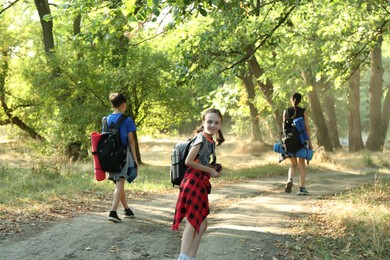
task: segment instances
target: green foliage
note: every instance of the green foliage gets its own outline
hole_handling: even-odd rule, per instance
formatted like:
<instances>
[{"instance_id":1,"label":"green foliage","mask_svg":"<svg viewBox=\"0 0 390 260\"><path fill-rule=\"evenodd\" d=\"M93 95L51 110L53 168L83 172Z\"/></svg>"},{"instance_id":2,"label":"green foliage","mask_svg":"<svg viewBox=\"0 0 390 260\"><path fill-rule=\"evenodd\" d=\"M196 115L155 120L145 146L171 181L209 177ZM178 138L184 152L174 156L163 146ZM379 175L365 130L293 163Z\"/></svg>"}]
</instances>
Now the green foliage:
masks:
<instances>
[{"instance_id":1,"label":"green foliage","mask_svg":"<svg viewBox=\"0 0 390 260\"><path fill-rule=\"evenodd\" d=\"M80 0L71 3L61 1L55 6L50 6L52 13L47 18L54 22L55 50L51 55L44 54L40 25L35 8L31 3L19 2L11 9L1 14L0 28L3 36L0 40L0 49L8 51L9 67L5 84L5 101L17 117L47 140L49 149L55 148L65 153L71 145L80 145L86 151L89 147L89 134L101 128L100 119L111 111L107 96L114 91L124 92L128 99L128 113L135 121L141 134L157 135L162 133L185 132L199 122L201 112L207 107L213 106L222 109L234 133L247 134L245 124L249 117L248 100L237 77L240 70L247 70L246 62L254 54L264 72L255 82L273 82L272 96L273 108L264 100L264 94L257 88L253 102L260 113L262 126L273 125L272 110L285 108L290 93L295 89L306 95L312 88L303 84L301 71L310 72L314 81L323 80L329 82L336 100L340 129L347 130L346 109L347 95L344 84L352 70L360 65L364 69L368 63L367 55L380 34L385 38L383 55L388 57L388 11L380 1L324 1L320 2L304 1L183 1L121 1L101 2ZM362 113L364 130L368 128L367 81L362 81ZM0 123L9 124L4 110L0 108ZM384 58L384 65L386 70L389 62Z\"/></svg>"}]
</instances>

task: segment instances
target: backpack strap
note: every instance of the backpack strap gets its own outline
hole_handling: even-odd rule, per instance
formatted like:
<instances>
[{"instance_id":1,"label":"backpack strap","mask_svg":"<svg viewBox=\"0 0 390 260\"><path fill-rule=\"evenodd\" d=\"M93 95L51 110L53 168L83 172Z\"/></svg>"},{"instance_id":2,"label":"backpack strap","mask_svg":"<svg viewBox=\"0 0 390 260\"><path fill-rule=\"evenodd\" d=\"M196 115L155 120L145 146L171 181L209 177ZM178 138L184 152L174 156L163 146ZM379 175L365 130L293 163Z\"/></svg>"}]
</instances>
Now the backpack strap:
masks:
<instances>
[{"instance_id":1,"label":"backpack strap","mask_svg":"<svg viewBox=\"0 0 390 260\"><path fill-rule=\"evenodd\" d=\"M105 115L102 120L102 133L107 133L111 132L111 127L113 124L112 122L109 127L108 123L108 119ZM118 130L123 122L124 122L127 117L123 114L122 114L114 125L113 128L113 129Z\"/></svg>"},{"instance_id":2,"label":"backpack strap","mask_svg":"<svg viewBox=\"0 0 390 260\"><path fill-rule=\"evenodd\" d=\"M115 124L114 129L118 130L127 117L127 115L126 117L123 113L119 118Z\"/></svg>"}]
</instances>

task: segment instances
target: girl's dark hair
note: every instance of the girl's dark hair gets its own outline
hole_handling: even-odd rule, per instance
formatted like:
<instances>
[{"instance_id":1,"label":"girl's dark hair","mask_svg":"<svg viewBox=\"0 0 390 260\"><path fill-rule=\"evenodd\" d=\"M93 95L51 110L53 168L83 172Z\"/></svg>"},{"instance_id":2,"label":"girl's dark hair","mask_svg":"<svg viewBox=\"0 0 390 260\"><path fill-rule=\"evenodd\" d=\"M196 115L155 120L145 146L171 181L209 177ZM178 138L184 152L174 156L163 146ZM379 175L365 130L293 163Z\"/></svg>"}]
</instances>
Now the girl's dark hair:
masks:
<instances>
[{"instance_id":1,"label":"girl's dark hair","mask_svg":"<svg viewBox=\"0 0 390 260\"><path fill-rule=\"evenodd\" d=\"M297 112L297 108L302 99L302 95L301 94L296 92L297 93L292 94L291 97L291 101L293 102L294 110L294 115L292 116L293 120L296 116Z\"/></svg>"},{"instance_id":2,"label":"girl's dark hair","mask_svg":"<svg viewBox=\"0 0 390 260\"><path fill-rule=\"evenodd\" d=\"M124 95L120 93L112 93L111 95L110 93L109 99L111 104L114 108L118 108L119 107L124 103L126 103L126 99Z\"/></svg>"},{"instance_id":3,"label":"girl's dark hair","mask_svg":"<svg viewBox=\"0 0 390 260\"><path fill-rule=\"evenodd\" d=\"M221 118L221 124L223 119L221 112L217 109L212 108L205 111L202 117L202 121L203 123L207 114L215 113L216 114ZM221 130L220 129L216 135L216 144L217 146L222 144L225 140ZM202 123L194 132L194 135L203 131L204 130L203 125Z\"/></svg>"}]
</instances>

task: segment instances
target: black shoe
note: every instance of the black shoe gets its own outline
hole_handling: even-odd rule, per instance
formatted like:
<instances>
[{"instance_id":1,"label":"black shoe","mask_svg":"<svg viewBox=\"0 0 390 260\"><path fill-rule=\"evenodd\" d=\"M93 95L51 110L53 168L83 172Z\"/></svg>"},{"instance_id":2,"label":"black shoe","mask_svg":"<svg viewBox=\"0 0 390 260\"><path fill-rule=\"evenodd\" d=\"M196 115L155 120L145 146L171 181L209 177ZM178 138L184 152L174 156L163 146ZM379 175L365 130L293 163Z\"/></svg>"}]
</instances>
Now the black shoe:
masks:
<instances>
[{"instance_id":1,"label":"black shoe","mask_svg":"<svg viewBox=\"0 0 390 260\"><path fill-rule=\"evenodd\" d=\"M134 217L134 214L130 208L126 209L125 210L125 215L124 213L125 216L123 217L128 218Z\"/></svg>"},{"instance_id":2,"label":"black shoe","mask_svg":"<svg viewBox=\"0 0 390 260\"><path fill-rule=\"evenodd\" d=\"M300 189L297 193L297 195L309 195L309 193L306 189L305 187L300 187Z\"/></svg>"},{"instance_id":3,"label":"black shoe","mask_svg":"<svg viewBox=\"0 0 390 260\"><path fill-rule=\"evenodd\" d=\"M291 193L293 184L292 180L288 181L285 188L285 192L287 193Z\"/></svg>"},{"instance_id":4,"label":"black shoe","mask_svg":"<svg viewBox=\"0 0 390 260\"><path fill-rule=\"evenodd\" d=\"M118 216L116 211L110 211L110 213L108 219L108 220L116 223L121 222L121 220Z\"/></svg>"}]
</instances>

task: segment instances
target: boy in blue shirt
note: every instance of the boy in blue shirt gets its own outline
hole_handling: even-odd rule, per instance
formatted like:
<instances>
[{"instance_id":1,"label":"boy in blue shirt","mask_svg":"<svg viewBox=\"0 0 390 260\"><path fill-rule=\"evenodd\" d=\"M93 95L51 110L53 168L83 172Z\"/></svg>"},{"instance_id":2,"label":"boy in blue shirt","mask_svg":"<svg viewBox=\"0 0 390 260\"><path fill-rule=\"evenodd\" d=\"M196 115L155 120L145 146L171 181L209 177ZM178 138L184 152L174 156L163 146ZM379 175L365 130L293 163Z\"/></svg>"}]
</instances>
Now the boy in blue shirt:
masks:
<instances>
[{"instance_id":1,"label":"boy in blue shirt","mask_svg":"<svg viewBox=\"0 0 390 260\"><path fill-rule=\"evenodd\" d=\"M121 138L122 144L126 147L127 153L126 159L126 164L121 172L109 172L109 177L108 179L113 181L116 185L113 196L112 206L109 215L108 220L112 221L116 223L121 221L117 214L117 208L121 202L125 211L125 217L133 217L134 215L132 211L128 206L124 188L126 178L130 169L131 165L135 166L138 170L139 163L137 158L134 139L133 132L136 131L136 127L131 117L127 117L121 125L119 129L119 133ZM107 117L107 124L116 123L120 116L125 113L126 109L126 99L124 95L119 93L112 93L109 98L111 104L113 108L113 113Z\"/></svg>"}]
</instances>

